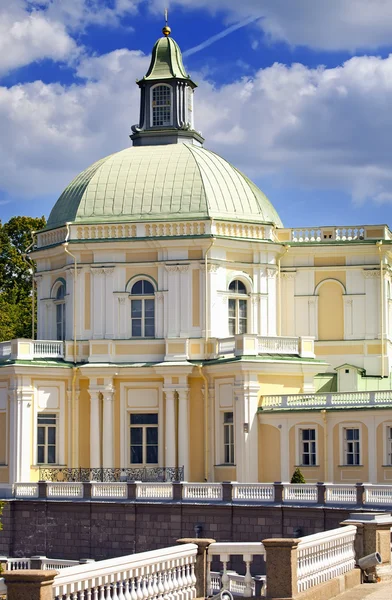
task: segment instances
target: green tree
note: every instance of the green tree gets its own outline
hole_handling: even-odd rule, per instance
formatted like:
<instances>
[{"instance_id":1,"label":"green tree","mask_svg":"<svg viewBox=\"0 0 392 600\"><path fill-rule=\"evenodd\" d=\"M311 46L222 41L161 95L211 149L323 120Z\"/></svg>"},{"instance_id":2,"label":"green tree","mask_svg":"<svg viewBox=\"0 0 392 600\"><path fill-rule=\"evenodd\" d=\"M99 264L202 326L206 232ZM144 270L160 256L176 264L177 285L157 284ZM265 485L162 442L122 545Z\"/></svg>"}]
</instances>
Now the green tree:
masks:
<instances>
[{"instance_id":1,"label":"green tree","mask_svg":"<svg viewBox=\"0 0 392 600\"><path fill-rule=\"evenodd\" d=\"M4 224L0 223L0 342L18 337L31 337L31 315L33 271L32 263L24 258L24 254L32 242L32 232L43 228L46 223L45 217L37 218L20 216L12 218Z\"/></svg>"},{"instance_id":2,"label":"green tree","mask_svg":"<svg viewBox=\"0 0 392 600\"><path fill-rule=\"evenodd\" d=\"M302 484L306 483L305 479L299 467L297 467L294 472L291 479L291 483L298 484Z\"/></svg>"}]
</instances>

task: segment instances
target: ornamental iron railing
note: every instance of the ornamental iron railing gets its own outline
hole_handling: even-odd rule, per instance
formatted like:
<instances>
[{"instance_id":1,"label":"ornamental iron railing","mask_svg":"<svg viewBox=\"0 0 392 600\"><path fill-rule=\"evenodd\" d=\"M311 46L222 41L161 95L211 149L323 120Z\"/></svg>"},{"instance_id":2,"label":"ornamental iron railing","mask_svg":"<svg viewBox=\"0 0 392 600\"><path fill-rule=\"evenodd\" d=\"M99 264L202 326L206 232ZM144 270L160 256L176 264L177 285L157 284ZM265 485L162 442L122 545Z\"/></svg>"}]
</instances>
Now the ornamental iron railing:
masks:
<instances>
[{"instance_id":1,"label":"ornamental iron railing","mask_svg":"<svg viewBox=\"0 0 392 600\"><path fill-rule=\"evenodd\" d=\"M39 481L58 482L88 482L92 481L99 482L128 482L132 481L153 482L175 482L184 480L184 467L151 467L119 468L68 468L40 467L39 472Z\"/></svg>"}]
</instances>

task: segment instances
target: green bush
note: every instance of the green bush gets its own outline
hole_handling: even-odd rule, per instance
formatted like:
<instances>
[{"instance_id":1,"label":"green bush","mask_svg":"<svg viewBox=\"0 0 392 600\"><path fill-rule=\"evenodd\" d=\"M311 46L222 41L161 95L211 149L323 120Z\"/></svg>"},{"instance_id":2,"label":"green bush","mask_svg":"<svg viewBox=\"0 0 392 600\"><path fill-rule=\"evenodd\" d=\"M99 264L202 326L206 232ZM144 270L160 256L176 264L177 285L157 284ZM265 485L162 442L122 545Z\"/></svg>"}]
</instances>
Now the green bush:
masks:
<instances>
[{"instance_id":1,"label":"green bush","mask_svg":"<svg viewBox=\"0 0 392 600\"><path fill-rule=\"evenodd\" d=\"M307 482L306 481L299 467L297 467L294 472L291 479L291 483L298 484L304 484Z\"/></svg>"}]
</instances>

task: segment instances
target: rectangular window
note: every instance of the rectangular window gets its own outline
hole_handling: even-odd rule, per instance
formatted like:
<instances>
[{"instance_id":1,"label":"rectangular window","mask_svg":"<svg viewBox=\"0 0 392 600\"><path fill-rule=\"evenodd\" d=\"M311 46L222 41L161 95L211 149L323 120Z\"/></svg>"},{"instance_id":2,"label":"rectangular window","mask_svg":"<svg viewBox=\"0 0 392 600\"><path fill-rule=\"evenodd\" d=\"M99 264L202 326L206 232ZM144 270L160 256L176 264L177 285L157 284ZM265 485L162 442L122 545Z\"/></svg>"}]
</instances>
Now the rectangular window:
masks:
<instances>
[{"instance_id":1,"label":"rectangular window","mask_svg":"<svg viewBox=\"0 0 392 600\"><path fill-rule=\"evenodd\" d=\"M223 433L224 455L224 464L234 464L234 427L233 412L223 412Z\"/></svg>"},{"instance_id":2,"label":"rectangular window","mask_svg":"<svg viewBox=\"0 0 392 600\"><path fill-rule=\"evenodd\" d=\"M345 465L360 465L360 432L359 428L344 428L344 449Z\"/></svg>"},{"instance_id":3,"label":"rectangular window","mask_svg":"<svg viewBox=\"0 0 392 600\"><path fill-rule=\"evenodd\" d=\"M387 465L392 465L392 427L388 426L386 429L386 455Z\"/></svg>"},{"instance_id":4,"label":"rectangular window","mask_svg":"<svg viewBox=\"0 0 392 600\"><path fill-rule=\"evenodd\" d=\"M158 465L158 413L134 413L130 415L130 464L135 465Z\"/></svg>"},{"instance_id":5,"label":"rectangular window","mask_svg":"<svg viewBox=\"0 0 392 600\"><path fill-rule=\"evenodd\" d=\"M313 428L309 429L300 429L300 455L301 465L306 466L312 466L316 465L316 430Z\"/></svg>"},{"instance_id":6,"label":"rectangular window","mask_svg":"<svg viewBox=\"0 0 392 600\"><path fill-rule=\"evenodd\" d=\"M37 434L37 464L55 464L57 461L56 451L57 435L57 414L52 414L42 413L38 415Z\"/></svg>"}]
</instances>

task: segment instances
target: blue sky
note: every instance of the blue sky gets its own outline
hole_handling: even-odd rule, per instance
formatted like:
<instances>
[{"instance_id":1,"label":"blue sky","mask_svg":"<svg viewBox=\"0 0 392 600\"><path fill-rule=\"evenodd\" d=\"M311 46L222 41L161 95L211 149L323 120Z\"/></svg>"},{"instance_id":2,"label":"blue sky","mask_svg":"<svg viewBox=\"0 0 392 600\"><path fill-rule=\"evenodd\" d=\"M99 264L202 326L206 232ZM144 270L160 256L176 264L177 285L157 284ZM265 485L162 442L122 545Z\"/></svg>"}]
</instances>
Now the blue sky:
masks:
<instances>
[{"instance_id":1,"label":"blue sky","mask_svg":"<svg viewBox=\"0 0 392 600\"><path fill-rule=\"evenodd\" d=\"M252 0L176 0L169 3L169 21L174 37L184 52L204 43L237 23L249 23L185 58L187 69L199 85L195 99L196 125L206 139L206 147L219 153L251 177L273 202L286 226L392 224L392 55L392 3L385 0ZM79 172L99 158L128 146L130 126L137 121L139 92L134 80L146 72L152 47L163 26L163 0L0 0L0 216L3 221L14 215L47 215L64 187Z\"/></svg>"}]
</instances>

